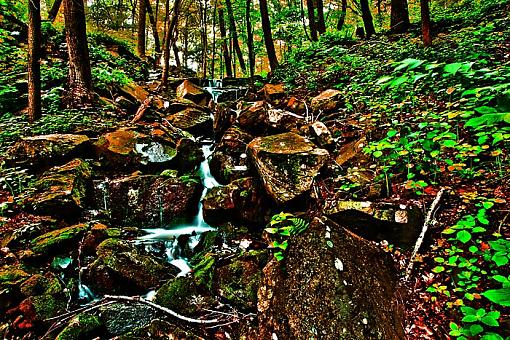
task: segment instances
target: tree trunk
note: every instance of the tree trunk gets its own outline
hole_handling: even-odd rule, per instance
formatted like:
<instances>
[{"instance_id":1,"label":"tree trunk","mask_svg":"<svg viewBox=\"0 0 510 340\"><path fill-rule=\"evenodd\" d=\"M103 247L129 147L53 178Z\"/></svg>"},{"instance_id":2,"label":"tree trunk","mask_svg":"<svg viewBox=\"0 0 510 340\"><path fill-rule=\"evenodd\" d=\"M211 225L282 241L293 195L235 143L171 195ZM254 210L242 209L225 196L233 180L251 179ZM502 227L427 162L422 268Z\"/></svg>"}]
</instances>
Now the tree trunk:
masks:
<instances>
[{"instance_id":1,"label":"tree trunk","mask_svg":"<svg viewBox=\"0 0 510 340\"><path fill-rule=\"evenodd\" d=\"M326 32L325 18L324 15L324 7L323 0L316 0L317 8L317 17L318 15L317 22L317 27L318 33L323 34Z\"/></svg>"},{"instance_id":2,"label":"tree trunk","mask_svg":"<svg viewBox=\"0 0 510 340\"><path fill-rule=\"evenodd\" d=\"M368 0L360 0L361 9L362 13L362 17L364 24L365 29L366 37L369 38L374 34L375 34L375 30Z\"/></svg>"},{"instance_id":3,"label":"tree trunk","mask_svg":"<svg viewBox=\"0 0 510 340\"><path fill-rule=\"evenodd\" d=\"M57 16L61 6L62 0L55 0L49 12L48 13L48 20L53 23L55 20Z\"/></svg>"},{"instance_id":4,"label":"tree trunk","mask_svg":"<svg viewBox=\"0 0 510 340\"><path fill-rule=\"evenodd\" d=\"M146 12L146 0L138 0L138 8L137 39L137 49L138 55L141 59L145 59L146 55L145 47L146 45Z\"/></svg>"},{"instance_id":5,"label":"tree trunk","mask_svg":"<svg viewBox=\"0 0 510 340\"><path fill-rule=\"evenodd\" d=\"M228 18L229 22L229 29L232 40L233 45L233 49L236 53L238 58L239 64L244 73L245 71L246 73L246 66L243 57L241 49L239 43L238 34L236 28L234 16L232 7L231 0L225 0L227 11Z\"/></svg>"},{"instance_id":6,"label":"tree trunk","mask_svg":"<svg viewBox=\"0 0 510 340\"><path fill-rule=\"evenodd\" d=\"M41 46L41 27L40 4L40 0L30 0L28 3L29 8L28 12L29 18L28 41L28 114L29 122L32 123L41 117L41 77L40 68Z\"/></svg>"},{"instance_id":7,"label":"tree trunk","mask_svg":"<svg viewBox=\"0 0 510 340\"><path fill-rule=\"evenodd\" d=\"M390 29L392 33L404 33L409 29L410 23L407 0L391 0L391 20Z\"/></svg>"},{"instance_id":8,"label":"tree trunk","mask_svg":"<svg viewBox=\"0 0 510 340\"><path fill-rule=\"evenodd\" d=\"M227 77L232 77L232 63L227 43L226 30L224 17L224 13L222 8L218 8L218 14L220 30L220 34L222 42L222 49L224 61L226 72Z\"/></svg>"},{"instance_id":9,"label":"tree trunk","mask_svg":"<svg viewBox=\"0 0 510 340\"><path fill-rule=\"evenodd\" d=\"M250 83L253 84L254 75L255 71L255 63L254 44L252 27L251 22L251 14L250 16L251 8L251 0L246 0L246 19L247 35L248 57L250 76Z\"/></svg>"},{"instance_id":10,"label":"tree trunk","mask_svg":"<svg viewBox=\"0 0 510 340\"><path fill-rule=\"evenodd\" d=\"M214 79L215 74L215 70L216 50L216 25L217 7L217 3L215 0L214 5L212 29L213 36L212 47L213 51L211 65L211 79Z\"/></svg>"},{"instance_id":11,"label":"tree trunk","mask_svg":"<svg viewBox=\"0 0 510 340\"><path fill-rule=\"evenodd\" d=\"M337 25L337 29L338 31L342 30L343 26L345 22L346 13L347 9L347 0L342 0L340 17L339 18Z\"/></svg>"},{"instance_id":12,"label":"tree trunk","mask_svg":"<svg viewBox=\"0 0 510 340\"><path fill-rule=\"evenodd\" d=\"M312 41L317 41L318 39L315 16L315 11L314 7L313 0L307 0L307 6L309 25L310 33Z\"/></svg>"},{"instance_id":13,"label":"tree trunk","mask_svg":"<svg viewBox=\"0 0 510 340\"><path fill-rule=\"evenodd\" d=\"M260 0L259 2L260 6L261 18L265 44L269 61L271 71L274 71L278 66L278 61L276 55L274 44L272 37L270 20L268 12L267 0Z\"/></svg>"},{"instance_id":14,"label":"tree trunk","mask_svg":"<svg viewBox=\"0 0 510 340\"><path fill-rule=\"evenodd\" d=\"M146 4L146 9L152 29L152 31L155 43L155 51L158 56L161 52L160 42L159 37L157 26L157 18L154 14L150 3L150 0L145 0Z\"/></svg>"},{"instance_id":15,"label":"tree trunk","mask_svg":"<svg viewBox=\"0 0 510 340\"><path fill-rule=\"evenodd\" d=\"M207 78L207 51L208 53L207 44L207 1L204 1L203 7L201 1L201 0L200 1L200 7L201 11L200 16L201 20L201 33L202 53L202 57L201 61L202 65L201 64L202 70L202 78L205 79Z\"/></svg>"},{"instance_id":16,"label":"tree trunk","mask_svg":"<svg viewBox=\"0 0 510 340\"><path fill-rule=\"evenodd\" d=\"M420 0L421 12L422 30L424 46L428 47L433 45L432 44L431 25L430 19L430 15L429 0Z\"/></svg>"},{"instance_id":17,"label":"tree trunk","mask_svg":"<svg viewBox=\"0 0 510 340\"><path fill-rule=\"evenodd\" d=\"M180 0L174 0L173 10L171 19L166 22L167 28L166 32L164 54L163 58L164 60L163 64L162 79L162 86L166 88L168 84L168 80L170 64L169 65L170 56L170 52L171 46L173 39L172 40L173 33L177 25L178 19L179 14Z\"/></svg>"},{"instance_id":18,"label":"tree trunk","mask_svg":"<svg viewBox=\"0 0 510 340\"><path fill-rule=\"evenodd\" d=\"M66 101L68 106L75 107L79 105L86 105L92 103L94 97L93 92L91 69L89 55L86 30L85 9L83 0L63 0L64 10L66 39L69 61L69 73L68 78L69 84L66 96Z\"/></svg>"}]
</instances>

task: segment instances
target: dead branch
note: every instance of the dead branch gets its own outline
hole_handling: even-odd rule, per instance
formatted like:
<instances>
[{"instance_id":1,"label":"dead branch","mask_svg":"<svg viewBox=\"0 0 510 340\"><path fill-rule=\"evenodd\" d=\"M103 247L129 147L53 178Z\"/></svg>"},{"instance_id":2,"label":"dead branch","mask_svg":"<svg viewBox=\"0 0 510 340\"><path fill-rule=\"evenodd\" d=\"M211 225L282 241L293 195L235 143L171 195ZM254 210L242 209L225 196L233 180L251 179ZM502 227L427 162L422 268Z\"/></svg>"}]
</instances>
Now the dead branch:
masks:
<instances>
[{"instance_id":1,"label":"dead branch","mask_svg":"<svg viewBox=\"0 0 510 340\"><path fill-rule=\"evenodd\" d=\"M420 248L422 244L429 226L431 225L434 220L433 215L435 213L437 205L438 205L441 198L446 188L441 188L436 195L436 196L430 207L426 216L422 230L418 238L411 256L406 270L405 281L409 279L413 268L415 259Z\"/></svg>"},{"instance_id":2,"label":"dead branch","mask_svg":"<svg viewBox=\"0 0 510 340\"><path fill-rule=\"evenodd\" d=\"M153 99L152 96L148 96L143 102L138 109L134 117L131 121L132 124L136 123L142 119L146 111L151 105Z\"/></svg>"}]
</instances>

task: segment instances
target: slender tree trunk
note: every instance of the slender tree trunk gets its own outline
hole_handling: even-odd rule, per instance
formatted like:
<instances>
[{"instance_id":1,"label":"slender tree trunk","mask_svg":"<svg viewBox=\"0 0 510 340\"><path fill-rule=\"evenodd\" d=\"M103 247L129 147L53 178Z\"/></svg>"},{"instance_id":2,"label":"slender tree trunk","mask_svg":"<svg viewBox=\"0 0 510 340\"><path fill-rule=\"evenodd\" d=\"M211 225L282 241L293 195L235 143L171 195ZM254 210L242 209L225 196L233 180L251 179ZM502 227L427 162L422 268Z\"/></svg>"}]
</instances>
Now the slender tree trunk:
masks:
<instances>
[{"instance_id":1,"label":"slender tree trunk","mask_svg":"<svg viewBox=\"0 0 510 340\"><path fill-rule=\"evenodd\" d=\"M157 18L154 14L150 3L150 0L144 0L146 3L146 9L152 29L152 31L155 43L155 51L158 56L161 52L160 42L159 37L157 26Z\"/></svg>"},{"instance_id":2,"label":"slender tree trunk","mask_svg":"<svg viewBox=\"0 0 510 340\"><path fill-rule=\"evenodd\" d=\"M244 73L246 73L246 66L243 57L239 42L238 34L236 28L234 16L232 7L231 0L225 0L227 11L228 18L229 22L229 29L233 45L233 50L237 55L239 63L240 66Z\"/></svg>"},{"instance_id":3,"label":"slender tree trunk","mask_svg":"<svg viewBox=\"0 0 510 340\"><path fill-rule=\"evenodd\" d=\"M173 33L177 25L178 19L179 14L180 0L174 0L174 5L171 19L167 23L167 33L165 39L165 44L163 60L164 59L163 65L162 78L162 86L166 88L168 84L168 80L170 64L170 52L172 41Z\"/></svg>"},{"instance_id":4,"label":"slender tree trunk","mask_svg":"<svg viewBox=\"0 0 510 340\"><path fill-rule=\"evenodd\" d=\"M201 64L202 72L202 78L205 79L207 78L207 54L208 50L207 45L207 9L208 11L207 5L207 1L204 1L203 7L201 1L201 0L200 1L200 7L201 11L200 15L201 19L201 33L202 53Z\"/></svg>"},{"instance_id":5,"label":"slender tree trunk","mask_svg":"<svg viewBox=\"0 0 510 340\"><path fill-rule=\"evenodd\" d=\"M300 2L300 14L303 27L303 28L305 35L309 41L313 41L312 40L307 30L305 17L304 10L304 0L299 0Z\"/></svg>"},{"instance_id":6,"label":"slender tree trunk","mask_svg":"<svg viewBox=\"0 0 510 340\"><path fill-rule=\"evenodd\" d=\"M170 14L169 5L169 0L166 0L165 5L165 15L164 19L163 36L163 49L165 48L165 44L167 31L167 23L169 19L169 12Z\"/></svg>"},{"instance_id":7,"label":"slender tree trunk","mask_svg":"<svg viewBox=\"0 0 510 340\"><path fill-rule=\"evenodd\" d=\"M391 19L390 28L392 33L404 33L409 29L410 23L407 0L391 0Z\"/></svg>"},{"instance_id":8,"label":"slender tree trunk","mask_svg":"<svg viewBox=\"0 0 510 340\"><path fill-rule=\"evenodd\" d=\"M132 0L131 3L132 6L131 9L132 26L131 29L133 33L135 30L135 24L137 12L137 0Z\"/></svg>"},{"instance_id":9,"label":"slender tree trunk","mask_svg":"<svg viewBox=\"0 0 510 340\"><path fill-rule=\"evenodd\" d=\"M267 0L259 0L261 16L262 26L264 36L264 40L268 56L271 71L274 71L278 66L278 61L276 55L271 29L271 25L268 11Z\"/></svg>"},{"instance_id":10,"label":"slender tree trunk","mask_svg":"<svg viewBox=\"0 0 510 340\"><path fill-rule=\"evenodd\" d=\"M307 5L308 17L310 33L312 41L317 41L318 39L318 35L316 25L315 14L315 10L313 0L307 0Z\"/></svg>"},{"instance_id":11,"label":"slender tree trunk","mask_svg":"<svg viewBox=\"0 0 510 340\"><path fill-rule=\"evenodd\" d=\"M41 117L41 77L40 68L41 46L41 27L40 4L40 0L30 0L28 3L29 10L28 11L29 18L28 41L28 111L29 122L33 123L33 122Z\"/></svg>"},{"instance_id":12,"label":"slender tree trunk","mask_svg":"<svg viewBox=\"0 0 510 340\"><path fill-rule=\"evenodd\" d=\"M423 37L424 46L428 47L433 45L432 44L431 26L430 15L429 0L420 0L421 10L422 31Z\"/></svg>"},{"instance_id":13,"label":"slender tree trunk","mask_svg":"<svg viewBox=\"0 0 510 340\"><path fill-rule=\"evenodd\" d=\"M230 56L229 49L227 43L226 30L224 17L224 13L222 8L218 8L218 15L220 30L220 34L222 41L222 48L223 56L225 67L227 77L232 77L232 62Z\"/></svg>"},{"instance_id":14,"label":"slender tree trunk","mask_svg":"<svg viewBox=\"0 0 510 340\"><path fill-rule=\"evenodd\" d=\"M375 34L375 28L373 22L373 20L368 0L360 0L360 2L362 13L362 17L364 24L367 39L368 38Z\"/></svg>"},{"instance_id":15,"label":"slender tree trunk","mask_svg":"<svg viewBox=\"0 0 510 340\"><path fill-rule=\"evenodd\" d=\"M337 29L338 31L342 30L345 20L347 9L347 0L342 0L341 7L341 11L339 19L337 25Z\"/></svg>"},{"instance_id":16,"label":"slender tree trunk","mask_svg":"<svg viewBox=\"0 0 510 340\"><path fill-rule=\"evenodd\" d=\"M141 59L145 59L146 55L146 48L145 50L146 42L146 8L147 8L146 4L146 0L138 0L138 8L137 39L137 50L138 54Z\"/></svg>"},{"instance_id":17,"label":"slender tree trunk","mask_svg":"<svg viewBox=\"0 0 510 340\"><path fill-rule=\"evenodd\" d=\"M324 7L323 0L316 0L317 8L317 29L318 33L323 34L326 32L325 18L324 15Z\"/></svg>"},{"instance_id":18,"label":"slender tree trunk","mask_svg":"<svg viewBox=\"0 0 510 340\"><path fill-rule=\"evenodd\" d=\"M48 20L53 23L55 20L57 16L61 6L62 0L55 0L53 4L48 13Z\"/></svg>"},{"instance_id":19,"label":"slender tree trunk","mask_svg":"<svg viewBox=\"0 0 510 340\"><path fill-rule=\"evenodd\" d=\"M254 47L253 32L251 22L251 0L246 0L246 17L247 37L248 57L250 76L250 83L253 84L254 75L255 71L255 58Z\"/></svg>"},{"instance_id":20,"label":"slender tree trunk","mask_svg":"<svg viewBox=\"0 0 510 340\"><path fill-rule=\"evenodd\" d=\"M213 52L211 64L211 79L214 79L215 74L215 70L216 50L216 25L217 7L217 3L215 0L214 5L212 29L213 38L212 45Z\"/></svg>"},{"instance_id":21,"label":"slender tree trunk","mask_svg":"<svg viewBox=\"0 0 510 340\"><path fill-rule=\"evenodd\" d=\"M63 0L64 10L66 39L69 61L69 73L68 78L69 84L66 96L66 101L68 106L86 105L92 103L94 97L93 92L92 79L87 39L86 30L85 9L83 0Z\"/></svg>"}]
</instances>

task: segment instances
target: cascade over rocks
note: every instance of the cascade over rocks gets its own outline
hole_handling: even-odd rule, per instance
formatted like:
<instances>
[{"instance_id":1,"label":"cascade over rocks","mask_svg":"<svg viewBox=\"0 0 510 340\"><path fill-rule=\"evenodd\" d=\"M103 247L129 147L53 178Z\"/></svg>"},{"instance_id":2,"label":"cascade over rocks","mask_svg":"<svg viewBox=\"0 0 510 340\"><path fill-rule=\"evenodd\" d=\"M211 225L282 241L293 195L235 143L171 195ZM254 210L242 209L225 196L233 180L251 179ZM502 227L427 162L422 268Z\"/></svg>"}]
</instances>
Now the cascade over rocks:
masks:
<instances>
[{"instance_id":1,"label":"cascade over rocks","mask_svg":"<svg viewBox=\"0 0 510 340\"><path fill-rule=\"evenodd\" d=\"M268 193L278 204L287 202L310 190L313 180L329 157L328 151L317 147L307 139L294 133L284 133L284 134L255 138L248 146L248 153L254 163Z\"/></svg>"},{"instance_id":2,"label":"cascade over rocks","mask_svg":"<svg viewBox=\"0 0 510 340\"><path fill-rule=\"evenodd\" d=\"M80 156L89 151L90 141L88 137L84 135L66 134L51 134L24 138L16 142L6 153L6 159L9 163L32 166L41 165L53 165L59 162L67 161L77 156Z\"/></svg>"},{"instance_id":3,"label":"cascade over rocks","mask_svg":"<svg viewBox=\"0 0 510 340\"><path fill-rule=\"evenodd\" d=\"M262 282L258 292L258 303L259 339L306 339L311 337L323 339L404 339L401 320L402 314L398 307L396 296L396 273L391 269L393 265L390 257L370 243L326 219L315 218L304 233L293 238L287 250L284 261L285 271L282 270L282 263L274 259L264 268ZM327 241L332 243L332 247L328 246Z\"/></svg>"},{"instance_id":4,"label":"cascade over rocks","mask_svg":"<svg viewBox=\"0 0 510 340\"><path fill-rule=\"evenodd\" d=\"M154 175L140 175L136 174L134 175L115 179L107 183L107 198L109 202L109 208L111 219L123 225L133 225L145 227L158 227L166 224L178 217L193 216L196 212L202 188L198 178L170 178Z\"/></svg>"}]
</instances>

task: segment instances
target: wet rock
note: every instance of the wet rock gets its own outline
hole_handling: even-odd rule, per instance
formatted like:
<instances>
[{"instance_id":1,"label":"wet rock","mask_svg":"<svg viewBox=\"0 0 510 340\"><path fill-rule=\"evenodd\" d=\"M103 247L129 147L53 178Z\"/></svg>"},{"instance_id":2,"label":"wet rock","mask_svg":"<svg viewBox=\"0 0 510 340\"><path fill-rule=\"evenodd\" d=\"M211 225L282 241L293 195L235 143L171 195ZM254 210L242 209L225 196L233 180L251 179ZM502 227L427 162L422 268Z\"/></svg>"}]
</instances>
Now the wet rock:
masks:
<instances>
[{"instance_id":1,"label":"wet rock","mask_svg":"<svg viewBox=\"0 0 510 340\"><path fill-rule=\"evenodd\" d=\"M211 157L210 164L211 173L220 183L225 184L237 179L249 176L251 170L251 166L248 161L246 151L247 144L253 139L253 137L239 128L234 126L227 130L220 141L217 145L214 152Z\"/></svg>"},{"instance_id":2,"label":"wet rock","mask_svg":"<svg viewBox=\"0 0 510 340\"><path fill-rule=\"evenodd\" d=\"M108 206L111 218L115 221L126 225L130 225L142 226L146 228L153 226L161 226L169 222L178 217L193 216L196 212L202 188L199 178L193 177L169 178L152 175L134 175L113 180L108 182Z\"/></svg>"},{"instance_id":3,"label":"wet rock","mask_svg":"<svg viewBox=\"0 0 510 340\"><path fill-rule=\"evenodd\" d=\"M105 225L100 223L95 223L90 229L90 230L84 238L81 247L82 254L87 255L91 255L95 254L97 246L106 239L111 238L119 238L126 235L123 229L117 228L111 228Z\"/></svg>"},{"instance_id":4,"label":"wet rock","mask_svg":"<svg viewBox=\"0 0 510 340\"><path fill-rule=\"evenodd\" d=\"M2 247L17 248L27 244L34 238L53 229L57 222L54 218L47 216L38 216L25 213L21 213L6 220L0 231L0 246Z\"/></svg>"},{"instance_id":5,"label":"wet rock","mask_svg":"<svg viewBox=\"0 0 510 340\"><path fill-rule=\"evenodd\" d=\"M142 327L148 324L155 318L156 314L155 310L151 307L147 305L138 303L113 303L99 308L100 314L100 321L104 326L109 334L116 336L118 336L131 331L137 328Z\"/></svg>"},{"instance_id":6,"label":"wet rock","mask_svg":"<svg viewBox=\"0 0 510 340\"><path fill-rule=\"evenodd\" d=\"M86 162L80 159L76 159L64 165L52 168L43 174L43 176L34 183L34 192L25 200L24 204L30 207L39 214L68 217L72 217L81 211L85 206L87 196L91 182L92 171L90 165Z\"/></svg>"},{"instance_id":7,"label":"wet rock","mask_svg":"<svg viewBox=\"0 0 510 340\"><path fill-rule=\"evenodd\" d=\"M360 235L371 240L386 240L400 246L413 246L420 232L423 221L423 217L422 210L418 206L410 204L401 204L381 202L355 201L336 201L331 202L327 202L324 213L336 222L341 224Z\"/></svg>"},{"instance_id":8,"label":"wet rock","mask_svg":"<svg viewBox=\"0 0 510 340\"><path fill-rule=\"evenodd\" d=\"M66 297L62 294L56 294L52 295L47 294L43 295L31 296L21 302L17 309L17 311L23 316L17 318L15 322L15 326L20 329L24 329L31 328L49 318L57 316L65 310L67 303Z\"/></svg>"},{"instance_id":9,"label":"wet rock","mask_svg":"<svg viewBox=\"0 0 510 340\"><path fill-rule=\"evenodd\" d=\"M211 95L200 87L194 84L188 80L184 80L180 86L176 90L176 94L178 98L188 99L201 106L206 106L211 98Z\"/></svg>"},{"instance_id":10,"label":"wet rock","mask_svg":"<svg viewBox=\"0 0 510 340\"><path fill-rule=\"evenodd\" d=\"M266 122L267 110L267 104L263 101L258 101L251 106L241 112L237 120L238 123L241 128L253 134L260 134L264 133L267 128Z\"/></svg>"},{"instance_id":11,"label":"wet rock","mask_svg":"<svg viewBox=\"0 0 510 340\"><path fill-rule=\"evenodd\" d=\"M194 300L201 296L200 292L192 277L189 276L185 277L178 277L168 281L157 291L154 302L160 305L173 310L180 314L188 316L198 311L198 305L194 303Z\"/></svg>"},{"instance_id":12,"label":"wet rock","mask_svg":"<svg viewBox=\"0 0 510 340\"><path fill-rule=\"evenodd\" d=\"M291 111L300 114L305 114L306 112L306 105L304 101L300 100L295 97L291 97L287 103L287 104L286 108Z\"/></svg>"},{"instance_id":13,"label":"wet rock","mask_svg":"<svg viewBox=\"0 0 510 340\"><path fill-rule=\"evenodd\" d=\"M278 109L270 109L267 111L265 123L271 128L277 131L285 132L288 131L297 132L301 126L305 124L303 116L293 113L289 111Z\"/></svg>"},{"instance_id":14,"label":"wet rock","mask_svg":"<svg viewBox=\"0 0 510 340\"><path fill-rule=\"evenodd\" d=\"M46 165L53 164L71 159L74 157L85 156L90 150L90 141L88 137L84 135L64 134L52 134L24 138L15 143L6 153L6 160L10 163L33 166L38 165Z\"/></svg>"},{"instance_id":15,"label":"wet rock","mask_svg":"<svg viewBox=\"0 0 510 340\"><path fill-rule=\"evenodd\" d=\"M90 339L94 338L102 333L103 329L103 324L97 316L89 314L79 314L72 318L67 325L57 336L54 340L65 340L86 339Z\"/></svg>"},{"instance_id":16,"label":"wet rock","mask_svg":"<svg viewBox=\"0 0 510 340\"><path fill-rule=\"evenodd\" d=\"M311 129L315 138L316 138L320 145L324 147L333 144L334 141L331 133L325 124L319 121L315 121L311 126Z\"/></svg>"},{"instance_id":17,"label":"wet rock","mask_svg":"<svg viewBox=\"0 0 510 340\"><path fill-rule=\"evenodd\" d=\"M85 278L87 284L95 291L107 293L142 293L152 288L157 286L177 273L178 269L170 265L159 262L153 257L142 253L129 243L118 239L107 239L100 244L97 248L97 252L98 258L90 265Z\"/></svg>"},{"instance_id":18,"label":"wet rock","mask_svg":"<svg viewBox=\"0 0 510 340\"><path fill-rule=\"evenodd\" d=\"M191 108L189 107L179 112L175 113L171 115L166 118L170 123L176 127L189 132L195 135L212 135L213 122L210 113L205 111L201 109Z\"/></svg>"},{"instance_id":19,"label":"wet rock","mask_svg":"<svg viewBox=\"0 0 510 340\"><path fill-rule=\"evenodd\" d=\"M329 154L326 150L318 148L307 139L294 133L286 133L282 134L258 138L254 139L248 146L248 152L250 156L255 164L259 174L262 179L266 190L273 199L278 203L283 203L295 198L310 189L314 178L328 158Z\"/></svg>"},{"instance_id":20,"label":"wet rock","mask_svg":"<svg viewBox=\"0 0 510 340\"><path fill-rule=\"evenodd\" d=\"M391 258L369 242L326 220L314 219L306 231L293 239L287 250L284 261L285 273L282 269L282 263L274 259L264 268L262 283L258 292L258 305L259 339L305 339L311 337L323 339L405 339L401 321L402 313L398 310L395 295L396 279Z\"/></svg>"},{"instance_id":21,"label":"wet rock","mask_svg":"<svg viewBox=\"0 0 510 340\"><path fill-rule=\"evenodd\" d=\"M264 225L270 217L271 207L260 182L255 178L245 178L234 181L226 186L211 188L203 199L204 218L207 223L215 225L231 221L238 221L258 226Z\"/></svg>"},{"instance_id":22,"label":"wet rock","mask_svg":"<svg viewBox=\"0 0 510 340\"><path fill-rule=\"evenodd\" d=\"M148 136L131 129L126 128L122 128L112 132L108 133L100 137L95 144L97 154L104 163L113 167L121 166L122 167L134 167L147 164L154 165L167 166L171 160L175 158L176 154L175 146L155 140Z\"/></svg>"},{"instance_id":23,"label":"wet rock","mask_svg":"<svg viewBox=\"0 0 510 340\"><path fill-rule=\"evenodd\" d=\"M283 84L265 84L263 88L259 91L264 95L264 97L267 101L272 103L276 105L279 104L285 95L285 91L284 86Z\"/></svg>"},{"instance_id":24,"label":"wet rock","mask_svg":"<svg viewBox=\"0 0 510 340\"><path fill-rule=\"evenodd\" d=\"M63 291L63 288L58 278L52 273L48 271L44 276L40 274L36 274L32 276L21 285L20 288L21 293L26 297L37 295L41 295L48 294L50 295L59 293Z\"/></svg>"},{"instance_id":25,"label":"wet rock","mask_svg":"<svg viewBox=\"0 0 510 340\"><path fill-rule=\"evenodd\" d=\"M329 89L322 92L311 100L311 109L315 112L319 113L320 112L328 113L336 110L344 105L344 101L343 96L341 91L333 89Z\"/></svg>"},{"instance_id":26,"label":"wet rock","mask_svg":"<svg viewBox=\"0 0 510 340\"><path fill-rule=\"evenodd\" d=\"M88 224L79 224L52 231L38 237L31 241L31 249L33 253L33 256L46 256L65 253L71 249L76 247L78 241L89 228Z\"/></svg>"},{"instance_id":27,"label":"wet rock","mask_svg":"<svg viewBox=\"0 0 510 340\"><path fill-rule=\"evenodd\" d=\"M201 339L203 338L195 334L191 330L187 330L181 326L178 326L167 321L158 319L154 319L149 324L142 327L137 328L119 337L120 340L150 339L158 340L177 339Z\"/></svg>"},{"instance_id":28,"label":"wet rock","mask_svg":"<svg viewBox=\"0 0 510 340\"><path fill-rule=\"evenodd\" d=\"M266 264L268 260L268 251L251 251L234 259L231 263L218 267L215 272L213 282L213 289L216 294L221 297L245 311L251 310L255 310L257 305L257 291L262 279L262 269Z\"/></svg>"},{"instance_id":29,"label":"wet rock","mask_svg":"<svg viewBox=\"0 0 510 340\"><path fill-rule=\"evenodd\" d=\"M15 306L21 301L22 297L19 292L19 286L30 277L30 274L25 271L21 266L17 265L11 265L0 268L0 314L4 313L11 308Z\"/></svg>"}]
</instances>

